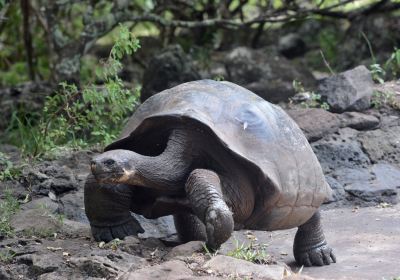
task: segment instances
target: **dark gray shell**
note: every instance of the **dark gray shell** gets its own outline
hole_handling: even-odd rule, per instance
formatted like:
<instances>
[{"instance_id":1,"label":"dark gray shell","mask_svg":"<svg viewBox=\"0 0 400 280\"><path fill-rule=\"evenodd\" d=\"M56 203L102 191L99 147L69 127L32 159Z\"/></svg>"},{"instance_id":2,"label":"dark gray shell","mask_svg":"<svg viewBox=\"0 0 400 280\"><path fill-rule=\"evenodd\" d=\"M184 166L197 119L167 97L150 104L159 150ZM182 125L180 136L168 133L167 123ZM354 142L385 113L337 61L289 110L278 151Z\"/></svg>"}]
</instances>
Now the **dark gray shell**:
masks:
<instances>
[{"instance_id":1,"label":"dark gray shell","mask_svg":"<svg viewBox=\"0 0 400 280\"><path fill-rule=\"evenodd\" d=\"M140 106L130 119L120 139L106 148L108 150L126 148L149 154L156 154L161 151L149 147L155 147L163 136L162 131L178 123L186 123L203 129L207 129L217 137L224 146L252 167L258 176L254 181L257 199L254 211L248 222L253 228L271 230L288 228L300 225L309 219L322 203L329 193L330 189L326 182L319 163L304 135L294 121L279 107L269 103L253 93L239 86L229 82L217 82L210 79L185 83L157 94L150 98Z\"/></svg>"}]
</instances>

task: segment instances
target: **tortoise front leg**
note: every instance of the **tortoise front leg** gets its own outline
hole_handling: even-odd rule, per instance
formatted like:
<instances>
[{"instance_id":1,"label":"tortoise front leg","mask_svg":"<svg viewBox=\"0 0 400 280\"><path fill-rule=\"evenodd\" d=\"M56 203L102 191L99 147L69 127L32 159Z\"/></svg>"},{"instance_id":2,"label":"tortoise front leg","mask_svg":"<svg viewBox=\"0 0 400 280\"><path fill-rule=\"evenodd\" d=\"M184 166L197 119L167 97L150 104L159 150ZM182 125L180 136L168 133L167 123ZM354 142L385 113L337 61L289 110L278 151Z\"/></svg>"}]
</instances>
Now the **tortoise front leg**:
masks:
<instances>
[{"instance_id":1,"label":"tortoise front leg","mask_svg":"<svg viewBox=\"0 0 400 280\"><path fill-rule=\"evenodd\" d=\"M319 266L328 265L332 262L336 262L336 258L332 250L332 248L327 245L320 220L321 220L319 211L317 211L307 222L299 227L295 237L293 250L296 261L299 265L310 266Z\"/></svg>"},{"instance_id":2,"label":"tortoise front leg","mask_svg":"<svg viewBox=\"0 0 400 280\"><path fill-rule=\"evenodd\" d=\"M179 238L181 242L198 241L206 241L207 239L206 230L204 225L202 221L195 215L188 213L180 213L174 215L174 222Z\"/></svg>"},{"instance_id":3,"label":"tortoise front leg","mask_svg":"<svg viewBox=\"0 0 400 280\"><path fill-rule=\"evenodd\" d=\"M234 228L234 222L232 214L225 202L223 196L221 189L221 183L218 175L213 171L202 169L197 169L192 171L187 180L185 185L185 189L195 215L204 223L207 236L207 245L212 249L216 249L230 237Z\"/></svg>"},{"instance_id":4,"label":"tortoise front leg","mask_svg":"<svg viewBox=\"0 0 400 280\"><path fill-rule=\"evenodd\" d=\"M84 193L84 197L85 211L90 223L92 234L96 241L105 241L107 242L117 238L121 239L129 235L134 235L145 232L144 230L132 215L130 211L132 206L133 196L133 190L132 186L123 185L99 184L96 180L93 175L89 175L85 182Z\"/></svg>"}]
</instances>

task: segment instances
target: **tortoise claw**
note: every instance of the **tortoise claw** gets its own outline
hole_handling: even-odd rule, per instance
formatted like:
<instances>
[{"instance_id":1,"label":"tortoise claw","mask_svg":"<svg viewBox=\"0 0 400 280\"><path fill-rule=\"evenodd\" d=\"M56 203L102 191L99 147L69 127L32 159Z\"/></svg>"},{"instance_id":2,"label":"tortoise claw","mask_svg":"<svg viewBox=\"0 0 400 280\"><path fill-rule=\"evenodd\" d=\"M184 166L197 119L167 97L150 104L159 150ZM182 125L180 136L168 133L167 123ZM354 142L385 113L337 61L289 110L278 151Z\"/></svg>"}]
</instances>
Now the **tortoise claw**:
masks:
<instances>
[{"instance_id":1,"label":"tortoise claw","mask_svg":"<svg viewBox=\"0 0 400 280\"><path fill-rule=\"evenodd\" d=\"M138 222L133 218L124 223L119 225L107 226L97 226L91 225L92 235L96 241L103 241L108 242L116 238L121 239L125 238L126 236L135 235L145 232Z\"/></svg>"},{"instance_id":2,"label":"tortoise claw","mask_svg":"<svg viewBox=\"0 0 400 280\"><path fill-rule=\"evenodd\" d=\"M295 255L296 262L300 265L303 265L307 267L312 266L319 266L328 265L332 263L336 263L336 258L332 250L333 249L326 245L322 245L322 246L315 248L312 249L308 251Z\"/></svg>"}]
</instances>

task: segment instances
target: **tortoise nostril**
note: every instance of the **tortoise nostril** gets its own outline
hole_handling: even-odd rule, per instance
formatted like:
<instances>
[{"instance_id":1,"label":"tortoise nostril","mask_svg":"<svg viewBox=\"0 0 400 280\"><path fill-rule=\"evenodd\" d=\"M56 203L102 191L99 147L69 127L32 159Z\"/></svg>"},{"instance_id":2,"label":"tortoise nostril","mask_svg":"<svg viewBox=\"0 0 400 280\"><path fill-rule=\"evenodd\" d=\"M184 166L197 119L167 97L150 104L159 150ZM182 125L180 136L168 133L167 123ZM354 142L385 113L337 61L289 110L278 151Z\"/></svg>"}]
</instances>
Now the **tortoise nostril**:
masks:
<instances>
[{"instance_id":1,"label":"tortoise nostril","mask_svg":"<svg viewBox=\"0 0 400 280\"><path fill-rule=\"evenodd\" d=\"M104 160L103 163L104 165L109 167L115 164L115 160L111 159L106 159L108 160Z\"/></svg>"}]
</instances>

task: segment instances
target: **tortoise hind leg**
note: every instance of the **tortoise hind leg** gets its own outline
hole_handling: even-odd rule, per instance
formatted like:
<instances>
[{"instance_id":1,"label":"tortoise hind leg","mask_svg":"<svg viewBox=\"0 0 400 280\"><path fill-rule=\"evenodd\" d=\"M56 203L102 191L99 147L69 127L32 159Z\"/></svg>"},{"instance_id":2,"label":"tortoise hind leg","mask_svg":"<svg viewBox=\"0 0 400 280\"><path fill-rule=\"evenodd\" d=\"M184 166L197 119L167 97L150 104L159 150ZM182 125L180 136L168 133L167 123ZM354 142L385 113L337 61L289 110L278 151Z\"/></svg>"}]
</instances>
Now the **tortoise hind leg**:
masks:
<instances>
[{"instance_id":1,"label":"tortoise hind leg","mask_svg":"<svg viewBox=\"0 0 400 280\"><path fill-rule=\"evenodd\" d=\"M204 225L202 221L196 216L192 214L184 213L174 214L174 221L176 229L178 233L179 238L181 242L198 241L196 240L203 241L207 240L206 230Z\"/></svg>"},{"instance_id":2,"label":"tortoise hind leg","mask_svg":"<svg viewBox=\"0 0 400 280\"><path fill-rule=\"evenodd\" d=\"M219 176L213 171L202 169L195 169L189 176L186 182L185 189L194 213L202 221L205 226L207 237L207 245L212 249L216 249L230 237L234 228L234 222L232 214L225 202L223 198Z\"/></svg>"},{"instance_id":3,"label":"tortoise hind leg","mask_svg":"<svg viewBox=\"0 0 400 280\"><path fill-rule=\"evenodd\" d=\"M110 241L116 238L122 239L126 236L145 232L144 230L131 214L130 209L132 205L133 192L132 187L125 185L117 185L99 184L95 179L93 175L89 175L86 180L84 190L84 197L85 211L90 223L92 234L96 241Z\"/></svg>"},{"instance_id":4,"label":"tortoise hind leg","mask_svg":"<svg viewBox=\"0 0 400 280\"><path fill-rule=\"evenodd\" d=\"M332 250L332 248L327 245L320 220L321 220L319 211L317 211L307 222L299 227L295 237L293 250L296 261L299 265L310 266L319 266L328 265L332 262L336 262L336 258Z\"/></svg>"}]
</instances>

